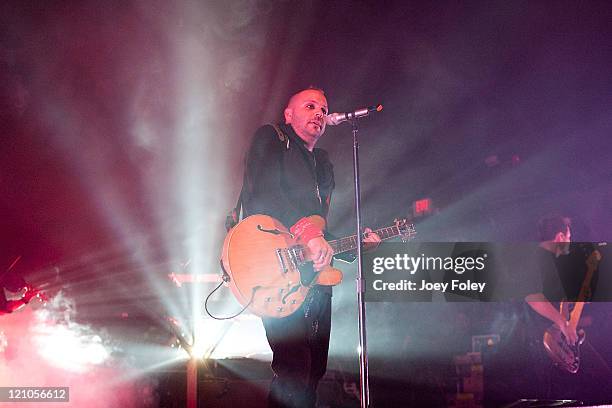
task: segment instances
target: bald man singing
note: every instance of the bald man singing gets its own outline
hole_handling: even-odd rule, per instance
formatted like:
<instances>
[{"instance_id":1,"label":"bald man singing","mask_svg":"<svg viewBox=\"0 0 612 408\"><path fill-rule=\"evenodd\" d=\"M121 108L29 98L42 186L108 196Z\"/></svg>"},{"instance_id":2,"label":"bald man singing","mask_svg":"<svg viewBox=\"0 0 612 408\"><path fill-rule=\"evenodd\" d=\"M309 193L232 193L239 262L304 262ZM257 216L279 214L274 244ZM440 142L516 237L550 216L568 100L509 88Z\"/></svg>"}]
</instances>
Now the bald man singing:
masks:
<instances>
[{"instance_id":1,"label":"bald man singing","mask_svg":"<svg viewBox=\"0 0 612 408\"><path fill-rule=\"evenodd\" d=\"M309 216L317 215L326 219L334 186L333 168L326 150L314 147L325 131L326 125L325 118L328 113L328 103L324 92L317 88L309 88L294 94L290 99L284 111L284 124L262 126L257 131L247 154L242 201L245 216L256 214L265 214L273 217L289 228L294 235L307 245L313 257L313 268L318 271L330 264L334 252L324 237L326 233L309 221ZM315 286L309 293L302 306L293 314L284 318L263 318L268 341L273 353L272 367L274 374L269 395L269 407L314 407L316 403L316 388L326 371L331 324L331 287ZM364 241L376 243L381 239L375 234L369 233Z\"/></svg>"}]
</instances>

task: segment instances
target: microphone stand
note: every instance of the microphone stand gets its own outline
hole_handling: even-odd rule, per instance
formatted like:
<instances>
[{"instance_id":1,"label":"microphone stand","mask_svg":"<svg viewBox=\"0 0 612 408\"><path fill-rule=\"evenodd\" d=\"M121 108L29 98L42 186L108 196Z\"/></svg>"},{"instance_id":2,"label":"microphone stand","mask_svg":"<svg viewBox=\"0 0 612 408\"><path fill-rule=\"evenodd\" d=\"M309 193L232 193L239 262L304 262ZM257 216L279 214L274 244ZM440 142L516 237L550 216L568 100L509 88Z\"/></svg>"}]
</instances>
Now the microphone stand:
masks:
<instances>
[{"instance_id":1,"label":"microphone stand","mask_svg":"<svg viewBox=\"0 0 612 408\"><path fill-rule=\"evenodd\" d=\"M358 243L357 248L358 273L357 280L358 319L359 337L360 382L360 404L361 408L367 408L369 405L369 387L366 333L366 309L364 297L365 291L365 282L362 267L362 251L363 247L362 240L361 210L360 195L359 161L358 152L359 147L358 140L358 133L357 118L353 118L348 120L352 124L353 144L353 166L354 176L356 223Z\"/></svg>"}]
</instances>

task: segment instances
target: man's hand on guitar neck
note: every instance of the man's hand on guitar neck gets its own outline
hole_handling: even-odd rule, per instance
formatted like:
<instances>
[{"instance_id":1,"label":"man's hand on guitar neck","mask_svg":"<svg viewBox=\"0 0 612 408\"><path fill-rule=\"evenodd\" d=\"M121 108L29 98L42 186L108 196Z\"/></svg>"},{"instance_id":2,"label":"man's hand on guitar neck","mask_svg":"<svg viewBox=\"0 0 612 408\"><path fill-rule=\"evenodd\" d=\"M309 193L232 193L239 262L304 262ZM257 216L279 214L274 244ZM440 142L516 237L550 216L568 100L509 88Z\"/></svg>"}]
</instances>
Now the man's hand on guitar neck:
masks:
<instances>
[{"instance_id":1,"label":"man's hand on guitar neck","mask_svg":"<svg viewBox=\"0 0 612 408\"><path fill-rule=\"evenodd\" d=\"M366 251L370 251L374 250L378 247L381 242L381 239L378 234L374 233L370 228L366 228L364 229L363 250Z\"/></svg>"},{"instance_id":2,"label":"man's hand on guitar neck","mask_svg":"<svg viewBox=\"0 0 612 408\"><path fill-rule=\"evenodd\" d=\"M329 265L333 256L333 250L331 247L323 237L319 237L310 240L307 245L312 256L311 257L316 271L319 271ZM381 238L369 228L365 228L364 231L363 247L364 251L370 251L376 249L381 242Z\"/></svg>"}]
</instances>

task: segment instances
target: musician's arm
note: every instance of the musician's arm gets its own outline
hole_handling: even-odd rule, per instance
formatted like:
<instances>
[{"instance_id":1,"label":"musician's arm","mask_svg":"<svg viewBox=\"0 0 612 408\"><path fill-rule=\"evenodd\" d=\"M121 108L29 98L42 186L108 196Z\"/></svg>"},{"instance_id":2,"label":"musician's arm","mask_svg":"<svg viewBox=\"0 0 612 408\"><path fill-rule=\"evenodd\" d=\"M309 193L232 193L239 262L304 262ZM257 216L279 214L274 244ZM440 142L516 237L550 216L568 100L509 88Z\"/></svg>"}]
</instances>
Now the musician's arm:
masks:
<instances>
[{"instance_id":1,"label":"musician's arm","mask_svg":"<svg viewBox=\"0 0 612 408\"><path fill-rule=\"evenodd\" d=\"M536 293L525 296L525 300L533 310L553 323L560 327L565 324L565 320L560 313L548 300L542 293Z\"/></svg>"},{"instance_id":2,"label":"musician's arm","mask_svg":"<svg viewBox=\"0 0 612 408\"><path fill-rule=\"evenodd\" d=\"M275 130L270 126L263 126L256 133L248 153L246 161L246 193L247 205L251 214L259 213L273 216L291 228L293 233L297 223L301 222L299 230L305 230L306 243L311 254L315 269L320 270L330 264L333 251L322 235L322 231L315 232L314 227L304 220L303 214L287 196L282 187L282 170L281 165L284 146L279 141ZM322 212L309 214L309 216L317 215L323 218L324 214Z\"/></svg>"},{"instance_id":3,"label":"musician's arm","mask_svg":"<svg viewBox=\"0 0 612 408\"><path fill-rule=\"evenodd\" d=\"M542 292L526 295L525 300L533 310L556 325L564 334L571 344L574 344L577 340L577 336L575 328L569 326L568 322L554 306L550 302L544 295Z\"/></svg>"}]
</instances>

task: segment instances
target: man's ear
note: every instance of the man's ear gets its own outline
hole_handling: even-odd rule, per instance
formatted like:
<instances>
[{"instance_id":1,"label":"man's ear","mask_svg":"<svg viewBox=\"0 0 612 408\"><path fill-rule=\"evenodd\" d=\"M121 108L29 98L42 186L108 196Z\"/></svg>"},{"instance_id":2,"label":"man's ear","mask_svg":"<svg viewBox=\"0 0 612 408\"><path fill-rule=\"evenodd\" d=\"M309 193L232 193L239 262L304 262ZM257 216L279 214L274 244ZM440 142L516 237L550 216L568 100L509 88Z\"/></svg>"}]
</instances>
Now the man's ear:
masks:
<instances>
[{"instance_id":1,"label":"man's ear","mask_svg":"<svg viewBox=\"0 0 612 408\"><path fill-rule=\"evenodd\" d=\"M293 113L291 108L287 108L284 110L285 124L290 124L291 122L292 117L292 113Z\"/></svg>"}]
</instances>

